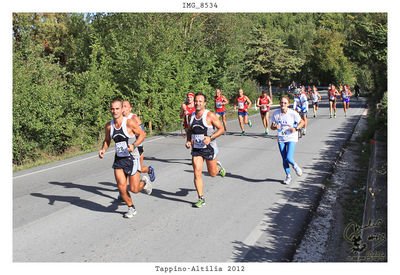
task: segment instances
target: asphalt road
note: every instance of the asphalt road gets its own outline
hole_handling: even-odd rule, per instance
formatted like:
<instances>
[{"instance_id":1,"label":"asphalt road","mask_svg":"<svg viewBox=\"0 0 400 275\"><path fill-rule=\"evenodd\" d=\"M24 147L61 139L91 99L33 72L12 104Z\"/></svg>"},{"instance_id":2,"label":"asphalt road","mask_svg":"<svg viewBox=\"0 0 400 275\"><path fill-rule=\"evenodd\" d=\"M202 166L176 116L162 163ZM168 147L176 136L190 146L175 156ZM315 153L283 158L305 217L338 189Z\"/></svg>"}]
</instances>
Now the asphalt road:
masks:
<instances>
[{"instance_id":1,"label":"asphalt road","mask_svg":"<svg viewBox=\"0 0 400 275\"><path fill-rule=\"evenodd\" d=\"M179 132L150 138L144 142L145 164L154 166L157 178L153 185L153 192L150 196L143 193L132 195L138 213L133 219L124 219L123 214L128 208L116 199L118 192L113 175L112 165L114 152L110 148L102 161L97 156L97 152L14 173L13 178L13 262L240 262L279 262L290 261L312 207L316 202L321 193L322 182L331 170L341 148L350 135L364 110L363 102L352 100L348 116L344 117L342 105L338 103L338 118L330 119L325 95L317 118L310 117L307 133L296 145L295 159L303 169L304 175L298 178L294 172L292 184L287 186L282 183L285 176L276 139L276 131L271 131L269 136L265 136L259 114L251 116L253 128L246 127L247 135L241 136L237 120L228 121L228 134L217 139L220 151L218 157L227 171L226 177L209 177L204 167L204 174L206 206L198 209L191 206L198 198L194 187L190 151L184 147L185 141Z\"/></svg>"}]
</instances>

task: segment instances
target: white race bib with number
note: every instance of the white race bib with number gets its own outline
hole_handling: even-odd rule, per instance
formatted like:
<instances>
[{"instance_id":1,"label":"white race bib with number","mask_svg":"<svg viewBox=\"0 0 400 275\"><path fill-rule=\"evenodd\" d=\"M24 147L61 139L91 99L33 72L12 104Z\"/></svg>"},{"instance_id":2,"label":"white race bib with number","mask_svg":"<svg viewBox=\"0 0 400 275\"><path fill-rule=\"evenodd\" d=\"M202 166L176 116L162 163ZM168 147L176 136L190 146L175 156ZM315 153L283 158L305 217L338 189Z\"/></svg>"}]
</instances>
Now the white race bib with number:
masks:
<instances>
[{"instance_id":1,"label":"white race bib with number","mask_svg":"<svg viewBox=\"0 0 400 275\"><path fill-rule=\"evenodd\" d=\"M288 126L282 126L281 131L278 132L278 136L283 140L285 141L291 133L290 131L290 127Z\"/></svg>"},{"instance_id":2,"label":"white race bib with number","mask_svg":"<svg viewBox=\"0 0 400 275\"><path fill-rule=\"evenodd\" d=\"M115 145L115 150L118 157L126 157L130 155L130 152L128 150L127 143L124 141L120 141L122 142L117 142Z\"/></svg>"},{"instance_id":3,"label":"white race bib with number","mask_svg":"<svg viewBox=\"0 0 400 275\"><path fill-rule=\"evenodd\" d=\"M204 135L202 134L192 134L193 146L193 148L200 149L205 148L207 147L204 142Z\"/></svg>"},{"instance_id":4,"label":"white race bib with number","mask_svg":"<svg viewBox=\"0 0 400 275\"><path fill-rule=\"evenodd\" d=\"M262 105L261 107L261 111L267 111L268 110L268 106Z\"/></svg>"},{"instance_id":5,"label":"white race bib with number","mask_svg":"<svg viewBox=\"0 0 400 275\"><path fill-rule=\"evenodd\" d=\"M222 102L218 101L216 103L216 108L218 108L218 109L223 107L223 106Z\"/></svg>"},{"instance_id":6,"label":"white race bib with number","mask_svg":"<svg viewBox=\"0 0 400 275\"><path fill-rule=\"evenodd\" d=\"M244 102L238 102L238 108L240 109L244 109Z\"/></svg>"}]
</instances>

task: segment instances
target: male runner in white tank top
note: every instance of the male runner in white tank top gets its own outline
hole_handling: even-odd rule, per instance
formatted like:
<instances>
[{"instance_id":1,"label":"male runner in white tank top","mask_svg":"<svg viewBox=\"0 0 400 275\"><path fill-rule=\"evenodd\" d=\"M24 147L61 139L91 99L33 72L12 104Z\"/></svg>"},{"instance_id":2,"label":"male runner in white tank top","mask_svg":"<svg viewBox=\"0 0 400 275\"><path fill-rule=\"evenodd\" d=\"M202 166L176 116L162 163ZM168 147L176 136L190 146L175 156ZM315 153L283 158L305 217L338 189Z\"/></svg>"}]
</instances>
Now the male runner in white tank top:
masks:
<instances>
[{"instance_id":1,"label":"male runner in white tank top","mask_svg":"<svg viewBox=\"0 0 400 275\"><path fill-rule=\"evenodd\" d=\"M122 200L128 205L128 212L124 214L124 218L131 218L136 214L136 210L134 206L130 195L127 189L128 180L129 180L130 192L137 193L144 189L149 195L151 192L151 184L149 179L145 176L140 180L140 164L137 146L142 143L146 135L136 122L130 119L123 117L122 112L122 102L118 100L114 100L111 104L111 113L114 119L105 125L105 137L102 148L98 154L100 159L104 159L104 153L109 147L112 138L115 143L115 157L113 166L115 178Z\"/></svg>"},{"instance_id":2,"label":"male runner in white tank top","mask_svg":"<svg viewBox=\"0 0 400 275\"><path fill-rule=\"evenodd\" d=\"M218 150L215 139L224 133L224 127L216 114L205 109L206 103L206 96L200 92L195 95L195 105L196 111L191 116L187 137L186 148L192 147L192 163L194 171L194 184L198 194L198 202L193 204L194 207L201 207L206 204L203 195L203 184L202 173L204 160L206 160L207 168L208 172L211 177L215 177L218 173L225 177L225 170L217 159ZM214 127L218 130L214 132L213 127Z\"/></svg>"}]
</instances>

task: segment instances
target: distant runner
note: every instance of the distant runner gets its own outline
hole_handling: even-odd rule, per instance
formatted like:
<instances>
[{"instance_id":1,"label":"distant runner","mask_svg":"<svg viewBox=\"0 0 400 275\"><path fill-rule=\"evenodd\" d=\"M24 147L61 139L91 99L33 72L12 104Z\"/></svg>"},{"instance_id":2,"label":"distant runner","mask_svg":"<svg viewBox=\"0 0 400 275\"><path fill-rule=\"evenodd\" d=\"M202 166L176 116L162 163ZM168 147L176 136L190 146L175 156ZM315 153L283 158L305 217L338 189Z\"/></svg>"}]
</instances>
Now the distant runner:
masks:
<instances>
[{"instance_id":1,"label":"distant runner","mask_svg":"<svg viewBox=\"0 0 400 275\"><path fill-rule=\"evenodd\" d=\"M307 95L305 91L305 87L303 85L302 88L296 90L295 94L297 98L298 99L294 100L293 109L297 111L300 115L302 119L304 122L304 128L301 129L303 135L306 135L306 129L308 122L307 123L308 104L308 100Z\"/></svg>"},{"instance_id":2,"label":"distant runner","mask_svg":"<svg viewBox=\"0 0 400 275\"><path fill-rule=\"evenodd\" d=\"M269 127L269 116L270 106L272 105L272 101L270 97L267 94L267 92L264 88L262 91L262 95L257 99L256 106L260 108L260 113L262 122L265 129L265 134L268 135L269 133L268 129Z\"/></svg>"},{"instance_id":3,"label":"distant runner","mask_svg":"<svg viewBox=\"0 0 400 275\"><path fill-rule=\"evenodd\" d=\"M188 92L190 93L187 93L185 102L181 105L181 109L180 116L183 120L183 124L185 132L186 135L189 127L189 119L191 115L195 110L194 103L194 93Z\"/></svg>"},{"instance_id":4,"label":"distant runner","mask_svg":"<svg viewBox=\"0 0 400 275\"><path fill-rule=\"evenodd\" d=\"M333 112L333 117L336 118L336 108L337 98L336 96L340 95L338 91L336 90L335 85L331 84L330 89L328 92L329 106L330 119L331 117L332 119L332 114Z\"/></svg>"},{"instance_id":5,"label":"distant runner","mask_svg":"<svg viewBox=\"0 0 400 275\"><path fill-rule=\"evenodd\" d=\"M290 172L290 164L292 166L298 176L302 175L302 170L295 161L293 157L295 151L295 147L298 140L298 135L296 131L299 131L304 124L304 122L301 118L299 114L295 111L288 108L289 104L289 99L286 95L280 99L280 109L276 110L273 114L271 118L271 130L278 130L278 144L280 152L282 157L284 170L285 170L286 176L285 180L283 182L289 185L292 179Z\"/></svg>"},{"instance_id":6,"label":"distant runner","mask_svg":"<svg viewBox=\"0 0 400 275\"><path fill-rule=\"evenodd\" d=\"M151 194L152 189L150 181L146 175L140 180L141 169L140 164L140 158L137 146L142 143L146 135L135 121L122 116L122 102L118 100L114 100L111 104L111 113L114 119L107 123L105 127L105 137L102 148L98 153L100 159L104 158L104 153L109 147L112 138L115 143L115 157L113 166L116 182L123 201L127 204L128 210L124 215L125 218L132 218L137 212L134 206L130 195L127 189L128 179L129 179L130 192L137 193L145 189L147 194Z\"/></svg>"},{"instance_id":7,"label":"distant runner","mask_svg":"<svg viewBox=\"0 0 400 275\"><path fill-rule=\"evenodd\" d=\"M349 108L350 98L352 95L351 91L349 86L345 85L344 88L344 89L341 93L341 97L343 101L344 116L346 117L347 115L347 111Z\"/></svg>"},{"instance_id":8,"label":"distant runner","mask_svg":"<svg viewBox=\"0 0 400 275\"><path fill-rule=\"evenodd\" d=\"M360 88L357 83L354 87L355 95L356 100L358 100L359 94L360 96Z\"/></svg>"},{"instance_id":9,"label":"distant runner","mask_svg":"<svg viewBox=\"0 0 400 275\"><path fill-rule=\"evenodd\" d=\"M197 93L195 97L195 105L196 111L191 116L187 137L186 148L192 147L192 163L194 171L194 183L198 196L198 201L192 205L195 207L202 207L205 203L203 191L203 182L202 175L204 160L206 161L208 173L212 178L219 174L223 177L225 176L225 170L217 159L218 148L215 139L224 133L224 129L222 123L215 114L205 109L206 103L206 96L201 93ZM215 127L217 131L212 130Z\"/></svg>"},{"instance_id":10,"label":"distant runner","mask_svg":"<svg viewBox=\"0 0 400 275\"><path fill-rule=\"evenodd\" d=\"M235 99L235 104L234 108L235 112L237 107L238 109L238 118L240 126L240 127L242 131L241 135L245 135L244 127L243 122L249 125L249 127L253 127L251 122L248 118L248 110L251 106L251 100L245 95L244 94L242 89L239 89L238 94L239 92L239 96Z\"/></svg>"},{"instance_id":11,"label":"distant runner","mask_svg":"<svg viewBox=\"0 0 400 275\"><path fill-rule=\"evenodd\" d=\"M316 117L317 113L317 111L319 107L318 105L320 100L321 100L321 96L318 91L315 85L314 84L312 88L313 90L311 94L311 97L313 105L313 111L314 115L312 116Z\"/></svg>"},{"instance_id":12,"label":"distant runner","mask_svg":"<svg viewBox=\"0 0 400 275\"><path fill-rule=\"evenodd\" d=\"M216 95L214 98L215 105L215 109L216 115L219 117L217 118L222 117L222 122L224 127L225 133L227 129L226 126L226 112L225 105L229 103L229 102L225 96L221 94L221 93L220 89L216 89Z\"/></svg>"}]
</instances>

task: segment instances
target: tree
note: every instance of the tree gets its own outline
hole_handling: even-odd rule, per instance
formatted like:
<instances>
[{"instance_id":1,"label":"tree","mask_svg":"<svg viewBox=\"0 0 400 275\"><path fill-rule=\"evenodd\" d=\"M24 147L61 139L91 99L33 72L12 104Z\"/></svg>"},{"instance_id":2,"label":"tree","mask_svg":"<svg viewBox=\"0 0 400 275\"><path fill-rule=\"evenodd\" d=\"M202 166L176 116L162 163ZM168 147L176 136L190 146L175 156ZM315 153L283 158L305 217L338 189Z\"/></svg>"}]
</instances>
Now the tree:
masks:
<instances>
[{"instance_id":1,"label":"tree","mask_svg":"<svg viewBox=\"0 0 400 275\"><path fill-rule=\"evenodd\" d=\"M271 99L272 95L271 81L280 79L287 75L293 74L299 71L304 62L301 58L296 57L296 50L288 49L281 39L268 38L264 31L255 28L254 33L254 39L247 44L247 53L245 62L246 66L244 74L248 77L251 77L257 80L261 85L265 85L268 83L270 94Z\"/></svg>"}]
</instances>

